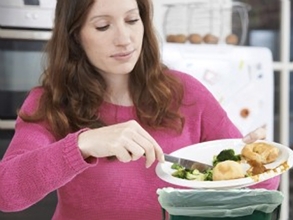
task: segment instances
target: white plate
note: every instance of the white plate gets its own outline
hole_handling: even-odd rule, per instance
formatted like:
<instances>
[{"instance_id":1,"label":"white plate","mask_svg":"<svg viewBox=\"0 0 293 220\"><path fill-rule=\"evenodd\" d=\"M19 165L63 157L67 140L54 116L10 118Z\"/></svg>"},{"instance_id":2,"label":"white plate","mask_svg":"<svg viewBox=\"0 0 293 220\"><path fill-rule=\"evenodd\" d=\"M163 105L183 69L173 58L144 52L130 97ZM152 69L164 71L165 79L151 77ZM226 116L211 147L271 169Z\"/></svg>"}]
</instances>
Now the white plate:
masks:
<instances>
[{"instance_id":1,"label":"white plate","mask_svg":"<svg viewBox=\"0 0 293 220\"><path fill-rule=\"evenodd\" d=\"M156 172L159 178L169 183L181 186L193 188L212 189L238 188L250 186L271 178L279 175L285 172L292 167L293 163L293 151L288 147L274 142L262 141L270 144L280 149L280 154L276 161L271 163L264 166L268 169L274 169L255 176L238 179L231 180L217 181L203 181L187 180L174 177L171 175L174 171L171 167L172 163L167 162L163 163L159 163L156 168ZM205 142L189 146L178 150L170 154L172 155L188 159L191 159L209 164L212 164L212 160L215 155L219 154L221 150L228 149L234 149L236 154L240 154L242 149L245 144L239 139L225 139L213 141ZM245 170L248 166L243 165Z\"/></svg>"}]
</instances>

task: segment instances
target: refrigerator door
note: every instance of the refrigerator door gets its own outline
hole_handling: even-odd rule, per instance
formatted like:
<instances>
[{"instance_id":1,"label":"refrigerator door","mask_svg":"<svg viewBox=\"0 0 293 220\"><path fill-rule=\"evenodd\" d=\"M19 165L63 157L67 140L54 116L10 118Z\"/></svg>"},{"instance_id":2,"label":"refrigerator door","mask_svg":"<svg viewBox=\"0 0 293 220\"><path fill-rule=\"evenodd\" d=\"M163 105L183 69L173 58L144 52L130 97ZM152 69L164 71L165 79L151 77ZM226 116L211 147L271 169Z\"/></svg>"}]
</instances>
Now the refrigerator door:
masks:
<instances>
[{"instance_id":1,"label":"refrigerator door","mask_svg":"<svg viewBox=\"0 0 293 220\"><path fill-rule=\"evenodd\" d=\"M171 43L165 43L162 48L163 60L169 67L192 75L204 84L212 93L221 105L226 111L229 117L244 135L257 128L265 125L267 129L267 140L273 140L273 128L274 120L273 116L274 104L273 96L274 88L274 80L272 64L272 55L270 50L266 48L254 47L231 46L225 45L221 46L181 44Z\"/></svg>"}]
</instances>

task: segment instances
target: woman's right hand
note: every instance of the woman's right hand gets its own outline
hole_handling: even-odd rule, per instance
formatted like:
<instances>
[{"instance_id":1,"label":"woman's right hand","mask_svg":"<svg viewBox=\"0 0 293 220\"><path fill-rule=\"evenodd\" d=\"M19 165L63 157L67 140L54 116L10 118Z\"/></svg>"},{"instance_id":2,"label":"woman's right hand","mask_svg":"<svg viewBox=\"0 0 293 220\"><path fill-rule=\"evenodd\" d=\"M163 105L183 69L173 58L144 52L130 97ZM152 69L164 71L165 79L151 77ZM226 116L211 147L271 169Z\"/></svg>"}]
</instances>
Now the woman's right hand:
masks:
<instances>
[{"instance_id":1,"label":"woman's right hand","mask_svg":"<svg viewBox=\"0 0 293 220\"><path fill-rule=\"evenodd\" d=\"M80 134L78 138L78 145L84 158L86 158L90 156L98 158L113 156L116 156L119 161L124 162L128 162L137 160L145 155L146 161L146 166L147 168L151 166L155 160L162 162L164 161L164 157L163 152L161 148L152 136L146 131L135 121L131 119L131 121L103 127L95 129L85 131Z\"/></svg>"},{"instance_id":2,"label":"woman's right hand","mask_svg":"<svg viewBox=\"0 0 293 220\"><path fill-rule=\"evenodd\" d=\"M266 138L266 129L263 125L263 127L260 127L256 129L244 136L242 140L247 144L252 143L258 140L261 140Z\"/></svg>"}]
</instances>

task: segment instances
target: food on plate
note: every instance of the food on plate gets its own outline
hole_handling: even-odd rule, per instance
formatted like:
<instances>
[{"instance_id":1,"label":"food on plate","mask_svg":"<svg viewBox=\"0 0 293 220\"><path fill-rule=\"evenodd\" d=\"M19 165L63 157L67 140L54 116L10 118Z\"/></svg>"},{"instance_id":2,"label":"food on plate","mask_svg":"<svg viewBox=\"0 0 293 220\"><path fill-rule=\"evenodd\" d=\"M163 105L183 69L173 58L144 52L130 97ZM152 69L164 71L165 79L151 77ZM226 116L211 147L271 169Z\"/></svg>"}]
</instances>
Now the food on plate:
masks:
<instances>
[{"instance_id":1,"label":"food on plate","mask_svg":"<svg viewBox=\"0 0 293 220\"><path fill-rule=\"evenodd\" d=\"M248 162L250 166L251 167L247 170L247 174L250 176L252 176L260 174L265 172L269 169L266 169L266 168L263 164L258 162L254 160L252 160L248 161Z\"/></svg>"},{"instance_id":2,"label":"food on plate","mask_svg":"<svg viewBox=\"0 0 293 220\"><path fill-rule=\"evenodd\" d=\"M241 155L239 154L235 154L235 151L232 149L225 149L221 151L218 155L214 156L213 160L213 164L214 168L217 164L217 163L222 162L228 160L236 161L240 161L241 159Z\"/></svg>"},{"instance_id":3,"label":"food on plate","mask_svg":"<svg viewBox=\"0 0 293 220\"><path fill-rule=\"evenodd\" d=\"M255 161L260 164L267 164L275 161L279 155L279 149L276 147L266 143L262 142L254 142L256 143L246 144L243 148L241 154L244 158L246 160L249 162L250 161Z\"/></svg>"},{"instance_id":4,"label":"food on plate","mask_svg":"<svg viewBox=\"0 0 293 220\"><path fill-rule=\"evenodd\" d=\"M236 162L241 160L241 155L237 155L233 149L223 149L219 154L214 156L213 161L213 169L209 169L203 172L201 172L196 169L190 170L192 169L187 169L184 167L176 163L172 164L171 168L175 170L172 174L172 176L183 179L191 180L206 181L212 181L214 180L213 175L215 167L218 163L222 163L223 161L227 161L227 160ZM233 178L233 176L237 176L232 174L230 177Z\"/></svg>"},{"instance_id":5,"label":"food on plate","mask_svg":"<svg viewBox=\"0 0 293 220\"><path fill-rule=\"evenodd\" d=\"M219 162L213 169L213 181L227 180L243 178L245 177L245 174L241 165L241 164L235 161L231 160L225 160L227 161Z\"/></svg>"},{"instance_id":6,"label":"food on plate","mask_svg":"<svg viewBox=\"0 0 293 220\"><path fill-rule=\"evenodd\" d=\"M172 176L183 179L192 180L204 181L207 180L212 180L211 174L210 170L208 170L203 173L202 173L196 169L191 170L184 167L176 163L172 164L171 168L175 170L172 174Z\"/></svg>"},{"instance_id":7,"label":"food on plate","mask_svg":"<svg viewBox=\"0 0 293 220\"><path fill-rule=\"evenodd\" d=\"M269 171L264 165L272 162L276 160L279 155L279 148L264 142L256 142L251 144L246 144L242 149L241 154L236 154L234 149L225 149L221 151L216 155L212 158L213 168L207 170L202 173L195 169L193 170L187 169L178 164L174 164L170 167L175 170L172 174L172 176L183 179L191 180L206 181L213 181L230 180L234 179L243 178L247 176L255 176L263 173ZM249 168L244 169L244 164L249 165Z\"/></svg>"},{"instance_id":8,"label":"food on plate","mask_svg":"<svg viewBox=\"0 0 293 220\"><path fill-rule=\"evenodd\" d=\"M191 34L190 33L189 38L190 43L195 44L201 44L203 40L201 35L197 34Z\"/></svg>"}]
</instances>

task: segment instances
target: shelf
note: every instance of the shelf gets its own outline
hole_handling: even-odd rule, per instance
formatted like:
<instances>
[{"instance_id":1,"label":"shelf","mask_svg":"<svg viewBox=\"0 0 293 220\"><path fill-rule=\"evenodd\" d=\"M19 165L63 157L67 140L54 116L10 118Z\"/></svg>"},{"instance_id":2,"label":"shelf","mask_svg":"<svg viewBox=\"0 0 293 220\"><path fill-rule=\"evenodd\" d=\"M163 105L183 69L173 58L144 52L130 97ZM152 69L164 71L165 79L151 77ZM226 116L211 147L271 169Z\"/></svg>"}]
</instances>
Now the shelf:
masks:
<instances>
[{"instance_id":1,"label":"shelf","mask_svg":"<svg viewBox=\"0 0 293 220\"><path fill-rule=\"evenodd\" d=\"M13 130L15 127L15 120L4 120L0 119L0 130Z\"/></svg>"},{"instance_id":2,"label":"shelf","mask_svg":"<svg viewBox=\"0 0 293 220\"><path fill-rule=\"evenodd\" d=\"M282 62L273 62L273 67L274 71L279 71L284 70L284 67L286 70L293 71L293 62L283 64L285 63Z\"/></svg>"},{"instance_id":3,"label":"shelf","mask_svg":"<svg viewBox=\"0 0 293 220\"><path fill-rule=\"evenodd\" d=\"M45 31L37 30L20 30L12 29L14 30L8 29L1 29L0 27L0 38L6 39L10 39L29 40L37 40L46 41L50 39L51 35L51 31L47 30L49 31L43 30Z\"/></svg>"}]
</instances>

